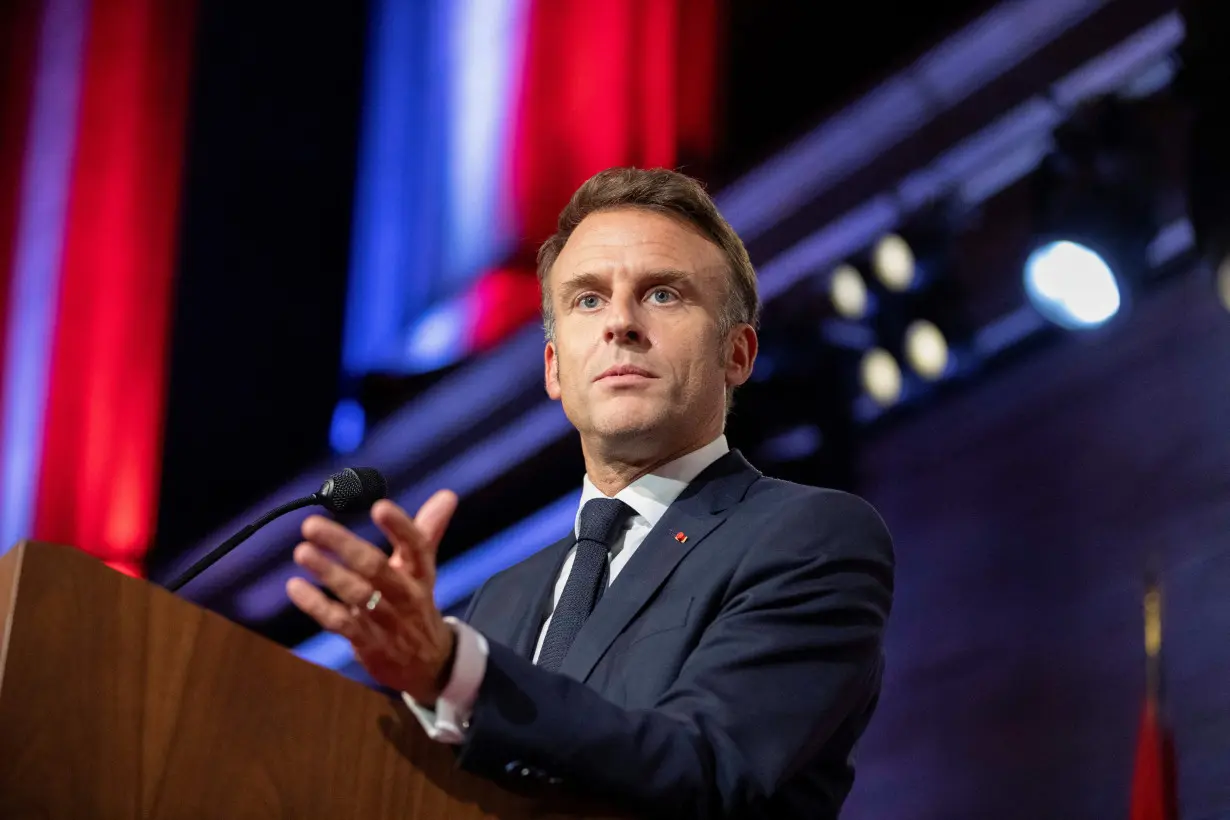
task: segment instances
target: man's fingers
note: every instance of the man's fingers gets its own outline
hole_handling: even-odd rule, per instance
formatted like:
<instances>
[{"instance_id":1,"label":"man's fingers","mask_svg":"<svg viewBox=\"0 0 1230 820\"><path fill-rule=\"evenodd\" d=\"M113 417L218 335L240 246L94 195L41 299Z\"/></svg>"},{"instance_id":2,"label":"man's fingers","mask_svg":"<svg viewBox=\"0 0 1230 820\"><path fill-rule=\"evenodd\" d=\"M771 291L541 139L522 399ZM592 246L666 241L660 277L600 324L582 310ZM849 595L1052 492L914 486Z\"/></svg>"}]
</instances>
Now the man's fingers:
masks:
<instances>
[{"instance_id":1,"label":"man's fingers","mask_svg":"<svg viewBox=\"0 0 1230 820\"><path fill-rule=\"evenodd\" d=\"M287 582L286 591L289 598L300 610L311 617L324 629L341 635L353 641L359 637L357 622L345 605L330 600L316 587L303 578L295 577Z\"/></svg>"},{"instance_id":2,"label":"man's fingers","mask_svg":"<svg viewBox=\"0 0 1230 820\"><path fill-rule=\"evenodd\" d=\"M374 505L372 511L373 520L393 545L393 560L397 566L405 568L414 578L431 580L434 576L435 564L435 551L457 506L457 496L450 491L441 490L431 496L420 509L418 515L413 520L396 504L383 500Z\"/></svg>"},{"instance_id":3,"label":"man's fingers","mask_svg":"<svg viewBox=\"0 0 1230 820\"><path fill-rule=\"evenodd\" d=\"M408 575L415 580L423 578L421 562L418 557L424 548L425 535L420 531L416 524L402 508L392 501L382 500L373 505L371 513L373 521L386 537L393 549L389 564L394 570Z\"/></svg>"},{"instance_id":4,"label":"man's fingers","mask_svg":"<svg viewBox=\"0 0 1230 820\"><path fill-rule=\"evenodd\" d=\"M314 515L305 520L302 526L302 534L305 540L321 550L326 550L336 556L344 565L372 583L387 594L403 597L405 593L400 589L401 581L388 567L388 559L382 551L336 522L322 516Z\"/></svg>"},{"instance_id":5,"label":"man's fingers","mask_svg":"<svg viewBox=\"0 0 1230 820\"><path fill-rule=\"evenodd\" d=\"M286 588L289 598L304 612L315 619L322 627L345 637L359 648L375 644L387 643L408 627L392 604L386 600L379 600L373 609L367 610L366 603L371 591L364 595L362 603L347 603L351 599L344 597L341 603L332 601L306 579L296 577L289 580ZM408 626L417 627L412 621Z\"/></svg>"},{"instance_id":6,"label":"man's fingers","mask_svg":"<svg viewBox=\"0 0 1230 820\"><path fill-rule=\"evenodd\" d=\"M302 542L294 551L293 556L295 563L307 570L322 584L328 587L342 602L354 605L362 605L369 599L375 589L371 580L332 560L312 544Z\"/></svg>"},{"instance_id":7,"label":"man's fingers","mask_svg":"<svg viewBox=\"0 0 1230 820\"><path fill-rule=\"evenodd\" d=\"M439 490L430 497L420 508L414 520L426 539L430 550L434 554L458 506L458 497L451 490Z\"/></svg>"}]
</instances>

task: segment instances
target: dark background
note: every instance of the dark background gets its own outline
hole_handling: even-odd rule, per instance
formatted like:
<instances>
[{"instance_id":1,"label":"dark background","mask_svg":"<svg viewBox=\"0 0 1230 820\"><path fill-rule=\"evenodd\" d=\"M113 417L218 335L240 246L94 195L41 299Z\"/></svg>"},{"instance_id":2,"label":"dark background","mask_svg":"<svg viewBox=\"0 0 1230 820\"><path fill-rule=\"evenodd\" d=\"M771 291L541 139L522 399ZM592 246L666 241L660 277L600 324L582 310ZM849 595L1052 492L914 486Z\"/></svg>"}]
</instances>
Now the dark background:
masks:
<instances>
[{"instance_id":1,"label":"dark background","mask_svg":"<svg viewBox=\"0 0 1230 820\"><path fill-rule=\"evenodd\" d=\"M1225 424L1230 417L1230 315L1212 298L1207 278L1192 275L1169 283L1140 305L1131 323L1087 336L1065 336L1015 366L982 380L869 441L859 458L863 491L890 523L897 549L899 585L886 648L889 660L882 705L861 749L862 767L846 814L851 820L987 818L1126 818L1145 677L1141 602L1144 568L1151 566L1163 577L1167 701L1175 729L1182 818L1208 820L1230 816L1230 685L1230 557L1230 441Z\"/></svg>"}]
</instances>

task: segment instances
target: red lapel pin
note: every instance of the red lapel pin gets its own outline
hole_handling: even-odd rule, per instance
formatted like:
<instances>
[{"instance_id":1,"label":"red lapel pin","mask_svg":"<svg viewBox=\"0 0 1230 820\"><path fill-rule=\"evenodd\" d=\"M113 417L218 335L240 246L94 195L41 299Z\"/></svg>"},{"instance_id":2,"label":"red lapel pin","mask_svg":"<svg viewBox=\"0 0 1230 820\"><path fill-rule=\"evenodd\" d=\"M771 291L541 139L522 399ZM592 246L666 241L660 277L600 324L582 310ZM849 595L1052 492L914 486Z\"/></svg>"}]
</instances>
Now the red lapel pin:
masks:
<instances>
[{"instance_id":1,"label":"red lapel pin","mask_svg":"<svg viewBox=\"0 0 1230 820\"><path fill-rule=\"evenodd\" d=\"M684 543L687 541L687 537L685 533L681 532L677 532L675 535L675 540L680 543Z\"/></svg>"}]
</instances>

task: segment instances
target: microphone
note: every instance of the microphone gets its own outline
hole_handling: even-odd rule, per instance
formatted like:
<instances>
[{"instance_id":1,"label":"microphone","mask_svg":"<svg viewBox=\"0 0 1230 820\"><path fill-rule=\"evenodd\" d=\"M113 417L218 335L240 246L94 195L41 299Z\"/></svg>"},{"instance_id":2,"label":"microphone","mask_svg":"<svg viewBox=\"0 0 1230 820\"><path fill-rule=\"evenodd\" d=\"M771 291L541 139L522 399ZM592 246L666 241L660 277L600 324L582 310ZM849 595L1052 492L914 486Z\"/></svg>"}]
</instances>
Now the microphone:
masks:
<instances>
[{"instance_id":1,"label":"microphone","mask_svg":"<svg viewBox=\"0 0 1230 820\"><path fill-rule=\"evenodd\" d=\"M166 587L170 591L176 591L192 580L261 528L282 515L307 506L320 505L335 513L349 513L366 511L377 501L385 497L387 492L387 482L378 470L371 468L352 468L348 467L332 475L317 492L291 501L276 508L247 526L199 560Z\"/></svg>"}]
</instances>

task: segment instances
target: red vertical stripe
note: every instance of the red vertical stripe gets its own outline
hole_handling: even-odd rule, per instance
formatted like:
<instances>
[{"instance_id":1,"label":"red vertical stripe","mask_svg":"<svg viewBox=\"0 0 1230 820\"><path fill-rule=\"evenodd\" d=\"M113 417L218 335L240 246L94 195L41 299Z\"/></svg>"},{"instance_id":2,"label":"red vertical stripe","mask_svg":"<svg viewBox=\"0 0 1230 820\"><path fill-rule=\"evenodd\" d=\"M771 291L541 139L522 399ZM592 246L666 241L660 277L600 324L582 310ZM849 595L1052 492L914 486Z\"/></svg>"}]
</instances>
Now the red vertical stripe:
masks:
<instances>
[{"instance_id":1,"label":"red vertical stripe","mask_svg":"<svg viewBox=\"0 0 1230 820\"><path fill-rule=\"evenodd\" d=\"M676 73L679 54L678 21L678 3L642 0L638 26L642 48L632 52L629 68L640 73L635 95L639 104L639 156L636 162L645 167L671 167L676 163L678 110L684 102L680 96Z\"/></svg>"},{"instance_id":2,"label":"red vertical stripe","mask_svg":"<svg viewBox=\"0 0 1230 820\"><path fill-rule=\"evenodd\" d=\"M678 104L677 147L681 160L688 162L707 160L715 153L719 95L717 89L721 70L719 55L725 52L718 47L725 39L724 16L716 0L679 0L678 47Z\"/></svg>"},{"instance_id":3,"label":"red vertical stripe","mask_svg":"<svg viewBox=\"0 0 1230 820\"><path fill-rule=\"evenodd\" d=\"M54 344L35 530L39 538L74 544L129 571L137 569L151 539L156 508L165 382L165 366L194 5L192 0L99 0L92 5L85 54L78 141L66 224L60 304Z\"/></svg>"},{"instance_id":4,"label":"red vertical stripe","mask_svg":"<svg viewBox=\"0 0 1230 820\"><path fill-rule=\"evenodd\" d=\"M515 135L512 168L517 207L525 240L534 245L552 231L559 209L579 184L596 172L615 165L674 167L678 159L681 141L688 140L690 153L711 147L718 23L715 0L615 0L599 3L576 3L569 0L533 0Z\"/></svg>"},{"instance_id":5,"label":"red vertical stripe","mask_svg":"<svg viewBox=\"0 0 1230 820\"><path fill-rule=\"evenodd\" d=\"M633 137L630 118L634 90L626 78L631 56L631 0L580 4L564 0L532 0L528 30L529 38L519 104L514 159L517 211L531 242L539 241L551 232L559 207L585 177L602 168L627 160Z\"/></svg>"},{"instance_id":6,"label":"red vertical stripe","mask_svg":"<svg viewBox=\"0 0 1230 820\"><path fill-rule=\"evenodd\" d=\"M708 157L712 148L718 21L716 0L606 0L597 3L568 0L531 0L527 43L510 161L513 195L522 241L517 260L532 260L535 247L553 231L559 210L581 183L595 173L611 166L676 167L682 153L691 163ZM505 268L498 273L500 281L480 282L470 294L478 310L469 329L471 342L482 346L493 344L537 314L538 297L531 263L524 263L518 275L529 279L528 286L512 286Z\"/></svg>"},{"instance_id":7,"label":"red vertical stripe","mask_svg":"<svg viewBox=\"0 0 1230 820\"><path fill-rule=\"evenodd\" d=\"M15 262L16 240L22 191L22 181L32 99L37 45L40 40L40 3L36 0L17 0L11 3L0 4L0 316L8 316L8 300ZM7 335L0 326L0 362L4 361Z\"/></svg>"}]
</instances>

